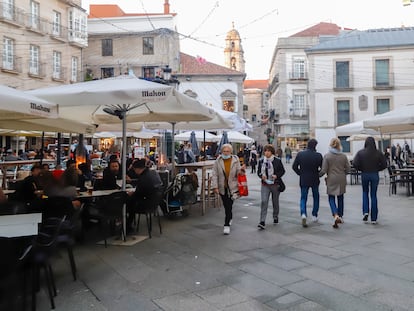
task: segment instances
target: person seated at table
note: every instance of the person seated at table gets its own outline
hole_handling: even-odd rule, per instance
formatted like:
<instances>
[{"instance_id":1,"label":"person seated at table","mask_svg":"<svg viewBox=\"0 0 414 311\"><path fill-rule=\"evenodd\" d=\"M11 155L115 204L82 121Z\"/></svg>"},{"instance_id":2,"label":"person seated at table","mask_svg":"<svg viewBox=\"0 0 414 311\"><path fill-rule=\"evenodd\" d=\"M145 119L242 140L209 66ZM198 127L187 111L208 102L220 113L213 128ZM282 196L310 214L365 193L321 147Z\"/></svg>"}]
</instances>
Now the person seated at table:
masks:
<instances>
[{"instance_id":1,"label":"person seated at table","mask_svg":"<svg viewBox=\"0 0 414 311\"><path fill-rule=\"evenodd\" d=\"M24 179L20 186L16 191L17 192L15 197L18 197L20 200L29 205L38 198L37 191L42 189L42 188L39 182L39 178L43 170L42 166L38 163L34 163L31 168L31 174Z\"/></svg>"},{"instance_id":2,"label":"person seated at table","mask_svg":"<svg viewBox=\"0 0 414 311\"><path fill-rule=\"evenodd\" d=\"M80 191L83 192L87 190L85 183L88 181L92 181L92 173L87 163L80 163L78 166L78 178L77 187L80 188Z\"/></svg>"},{"instance_id":3,"label":"person seated at table","mask_svg":"<svg viewBox=\"0 0 414 311\"><path fill-rule=\"evenodd\" d=\"M102 188L101 190L109 190L120 189L121 187L117 184L117 180L120 172L120 165L118 161L117 160L113 160L109 162L108 167L104 169L103 173Z\"/></svg>"},{"instance_id":4,"label":"person seated at table","mask_svg":"<svg viewBox=\"0 0 414 311\"><path fill-rule=\"evenodd\" d=\"M153 202L155 198L157 198L162 190L162 182L160 176L156 170L149 169L146 165L146 159L138 159L133 162L133 168L138 178L136 182L136 188L135 192L130 192L130 199L127 205L128 210L127 227L127 233L131 231L131 226L135 216L135 214L144 211L149 202Z\"/></svg>"}]
</instances>

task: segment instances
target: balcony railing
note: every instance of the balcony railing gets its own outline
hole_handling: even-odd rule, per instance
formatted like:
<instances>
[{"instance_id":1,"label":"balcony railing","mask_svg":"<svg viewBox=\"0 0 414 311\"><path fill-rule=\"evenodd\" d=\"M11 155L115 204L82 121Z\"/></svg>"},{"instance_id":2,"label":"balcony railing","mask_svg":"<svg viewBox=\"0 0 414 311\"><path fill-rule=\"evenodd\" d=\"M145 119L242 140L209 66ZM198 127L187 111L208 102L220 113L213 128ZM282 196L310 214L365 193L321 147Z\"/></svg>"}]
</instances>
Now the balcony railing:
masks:
<instances>
[{"instance_id":1,"label":"balcony railing","mask_svg":"<svg viewBox=\"0 0 414 311\"><path fill-rule=\"evenodd\" d=\"M38 62L35 63L29 62L29 71L28 73L30 77L37 78L44 78L46 75L46 63L42 63Z\"/></svg>"},{"instance_id":2,"label":"balcony railing","mask_svg":"<svg viewBox=\"0 0 414 311\"><path fill-rule=\"evenodd\" d=\"M64 67L54 68L52 75L52 79L56 81L62 81L66 80L67 73L67 69Z\"/></svg>"},{"instance_id":3,"label":"balcony railing","mask_svg":"<svg viewBox=\"0 0 414 311\"><path fill-rule=\"evenodd\" d=\"M308 78L308 73L306 72L289 72L289 80L307 80Z\"/></svg>"},{"instance_id":4,"label":"balcony railing","mask_svg":"<svg viewBox=\"0 0 414 311\"><path fill-rule=\"evenodd\" d=\"M14 5L10 5L3 2L0 2L0 20L6 22L16 25L21 26L25 25L24 24L25 16L22 10L18 9Z\"/></svg>"},{"instance_id":5,"label":"balcony railing","mask_svg":"<svg viewBox=\"0 0 414 311\"><path fill-rule=\"evenodd\" d=\"M388 75L388 79L384 79L378 80L375 73L373 75L373 88L376 89L390 89L394 88L394 73L392 72L391 74L391 71Z\"/></svg>"},{"instance_id":6,"label":"balcony railing","mask_svg":"<svg viewBox=\"0 0 414 311\"><path fill-rule=\"evenodd\" d=\"M68 39L69 43L76 46L83 47L87 46L88 42L88 37L87 33L82 32L69 29L68 30Z\"/></svg>"},{"instance_id":7,"label":"balcony railing","mask_svg":"<svg viewBox=\"0 0 414 311\"><path fill-rule=\"evenodd\" d=\"M10 58L2 58L2 63L1 61L2 68L1 66L2 71L6 72L17 73L21 73L22 71L22 58L20 57L12 56L10 60Z\"/></svg>"},{"instance_id":8,"label":"balcony railing","mask_svg":"<svg viewBox=\"0 0 414 311\"><path fill-rule=\"evenodd\" d=\"M51 27L50 34L51 37L57 40L66 42L68 39L68 33L67 28L61 25L55 25L53 24L49 27Z\"/></svg>"},{"instance_id":9,"label":"balcony railing","mask_svg":"<svg viewBox=\"0 0 414 311\"><path fill-rule=\"evenodd\" d=\"M292 119L307 119L308 117L308 113L307 109L301 109L297 108L299 109L290 109L289 114L289 118Z\"/></svg>"},{"instance_id":10,"label":"balcony railing","mask_svg":"<svg viewBox=\"0 0 414 311\"><path fill-rule=\"evenodd\" d=\"M37 15L27 14L26 17L26 28L31 31L42 34L47 34L49 29L48 30L48 25L50 25L50 23L45 19L41 18Z\"/></svg>"}]
</instances>

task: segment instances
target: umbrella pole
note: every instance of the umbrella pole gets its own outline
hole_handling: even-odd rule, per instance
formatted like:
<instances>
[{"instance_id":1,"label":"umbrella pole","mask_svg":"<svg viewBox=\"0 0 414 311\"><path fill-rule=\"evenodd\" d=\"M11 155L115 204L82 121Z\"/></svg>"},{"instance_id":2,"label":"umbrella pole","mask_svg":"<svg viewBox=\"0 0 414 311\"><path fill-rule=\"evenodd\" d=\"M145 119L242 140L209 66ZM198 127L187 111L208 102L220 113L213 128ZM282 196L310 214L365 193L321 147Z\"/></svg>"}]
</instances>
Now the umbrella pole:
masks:
<instances>
[{"instance_id":1,"label":"umbrella pole","mask_svg":"<svg viewBox=\"0 0 414 311\"><path fill-rule=\"evenodd\" d=\"M126 192L126 154L127 148L126 125L126 106L124 103L122 113L122 191ZM123 229L124 235L123 238L125 243L126 241L126 202L125 204L124 202L122 214L123 212Z\"/></svg>"},{"instance_id":2,"label":"umbrella pole","mask_svg":"<svg viewBox=\"0 0 414 311\"><path fill-rule=\"evenodd\" d=\"M204 130L203 133L203 148L204 156L204 160L207 160L206 147L206 130Z\"/></svg>"},{"instance_id":3,"label":"umbrella pole","mask_svg":"<svg viewBox=\"0 0 414 311\"><path fill-rule=\"evenodd\" d=\"M172 126L172 137L171 158L172 168L172 172L171 176L174 177L175 175L175 136L174 138L175 132L175 122L171 122Z\"/></svg>"}]
</instances>

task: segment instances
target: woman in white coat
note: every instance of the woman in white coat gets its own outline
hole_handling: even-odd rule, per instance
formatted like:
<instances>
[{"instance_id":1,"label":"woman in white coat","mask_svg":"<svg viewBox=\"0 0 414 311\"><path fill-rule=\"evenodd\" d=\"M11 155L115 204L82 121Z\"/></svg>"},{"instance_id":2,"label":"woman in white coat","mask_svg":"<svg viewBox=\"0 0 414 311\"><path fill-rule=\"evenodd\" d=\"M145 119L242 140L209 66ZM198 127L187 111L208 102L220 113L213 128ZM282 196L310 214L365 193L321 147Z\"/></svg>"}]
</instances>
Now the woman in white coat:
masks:
<instances>
[{"instance_id":1,"label":"woman in white coat","mask_svg":"<svg viewBox=\"0 0 414 311\"><path fill-rule=\"evenodd\" d=\"M212 172L212 185L213 191L221 196L225 211L225 217L223 233L227 236L230 232L230 228L232 217L232 209L234 200L238 198L238 174L240 173L245 174L245 167L240 165L239 159L236 155L232 155L233 149L230 144L224 144L221 148L221 154L215 161Z\"/></svg>"}]
</instances>

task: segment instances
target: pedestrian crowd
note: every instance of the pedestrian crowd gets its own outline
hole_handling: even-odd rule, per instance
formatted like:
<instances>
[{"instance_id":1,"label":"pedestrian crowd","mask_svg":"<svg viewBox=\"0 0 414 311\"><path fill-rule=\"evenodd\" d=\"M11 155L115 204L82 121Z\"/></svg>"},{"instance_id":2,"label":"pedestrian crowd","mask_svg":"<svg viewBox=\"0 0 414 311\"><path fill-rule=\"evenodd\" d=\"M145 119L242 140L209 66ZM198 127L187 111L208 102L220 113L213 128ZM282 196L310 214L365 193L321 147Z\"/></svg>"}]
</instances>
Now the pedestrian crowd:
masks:
<instances>
[{"instance_id":1,"label":"pedestrian crowd","mask_svg":"<svg viewBox=\"0 0 414 311\"><path fill-rule=\"evenodd\" d=\"M243 154L239 151L239 155L233 155L233 147L229 144L224 144L221 149L221 153L215 162L213 170L212 185L214 192L220 195L224 206L225 214L224 227L223 231L225 235L229 235L233 214L232 208L234 202L239 196L235 195L237 191L237 174L245 174L245 164L241 165L240 163L248 163L251 167L251 174L258 174L261 186L261 196L258 229L263 231L266 227L266 221L270 197L273 210L273 224L277 225L279 221L279 198L285 187L282 176L286 173L282 160L283 152L281 148L276 148L270 144L261 147L260 156L254 144L251 148L247 162L240 159ZM351 171L351 164L347 157L342 151L341 141L336 137L331 139L328 152L324 155L316 151L318 142L314 139L308 140L306 148L297 154L292 164L292 169L299 177L300 196L299 207L301 223L304 228L308 227L307 201L310 189L312 194L312 204L311 217L312 222L319 222L320 195L319 188L321 177L325 182L331 214L333 218L332 227L338 229L340 225L344 223L344 215L345 197L347 181L346 177ZM361 172L362 194L362 220L366 223L370 220L372 224L377 224L378 214L378 207L377 192L379 181L379 172L387 168L387 156L376 148L376 143L373 137L366 137L364 148L357 152L352 162L353 167ZM292 150L288 144L284 150L287 164L292 158ZM398 149L396 148L395 157L398 158Z\"/></svg>"}]
</instances>

